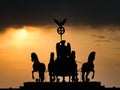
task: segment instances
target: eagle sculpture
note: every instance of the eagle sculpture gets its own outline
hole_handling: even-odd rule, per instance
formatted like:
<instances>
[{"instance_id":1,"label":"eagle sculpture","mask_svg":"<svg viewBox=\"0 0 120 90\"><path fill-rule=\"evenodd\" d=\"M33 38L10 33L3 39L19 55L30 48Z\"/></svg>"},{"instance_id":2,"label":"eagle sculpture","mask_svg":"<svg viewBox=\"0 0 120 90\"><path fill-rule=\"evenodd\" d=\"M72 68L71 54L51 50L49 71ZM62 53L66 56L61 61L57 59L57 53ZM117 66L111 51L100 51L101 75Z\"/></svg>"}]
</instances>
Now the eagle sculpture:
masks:
<instances>
[{"instance_id":1,"label":"eagle sculpture","mask_svg":"<svg viewBox=\"0 0 120 90\"><path fill-rule=\"evenodd\" d=\"M58 20L54 18L54 21L58 26L63 27L61 26L65 24L67 19L66 18L61 21L62 20L58 21Z\"/></svg>"}]
</instances>

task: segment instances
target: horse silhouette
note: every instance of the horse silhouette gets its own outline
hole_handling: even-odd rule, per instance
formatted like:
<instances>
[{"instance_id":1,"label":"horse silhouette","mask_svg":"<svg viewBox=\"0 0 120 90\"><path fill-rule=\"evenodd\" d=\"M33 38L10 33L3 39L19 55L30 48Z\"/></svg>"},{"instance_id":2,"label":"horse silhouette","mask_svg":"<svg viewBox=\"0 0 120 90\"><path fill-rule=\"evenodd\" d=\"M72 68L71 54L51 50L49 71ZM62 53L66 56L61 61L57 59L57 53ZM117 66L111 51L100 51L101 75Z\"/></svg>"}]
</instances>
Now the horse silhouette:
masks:
<instances>
[{"instance_id":1,"label":"horse silhouette","mask_svg":"<svg viewBox=\"0 0 120 90\"><path fill-rule=\"evenodd\" d=\"M56 44L56 47L57 57L54 61L54 53L52 52L50 56L50 61L48 65L48 67L50 78L50 82L55 81L53 80L57 80L58 83L59 79L58 76L62 76L63 78L63 82L65 82L65 77L68 76L69 76L69 82L70 80L71 75L72 77L72 81L76 82L78 80L77 77L77 65L75 61L75 51L70 52L72 51L71 50L70 43L67 43L67 47L65 44L65 40L60 41L62 42Z\"/></svg>"},{"instance_id":2,"label":"horse silhouette","mask_svg":"<svg viewBox=\"0 0 120 90\"><path fill-rule=\"evenodd\" d=\"M92 78L93 80L94 76L95 73L93 61L94 61L96 52L95 53L94 51L90 53L88 57L88 62L83 63L82 66L81 70L82 72L82 80L83 82L87 82L91 79L88 78L89 73L92 72L93 72Z\"/></svg>"},{"instance_id":3,"label":"horse silhouette","mask_svg":"<svg viewBox=\"0 0 120 90\"><path fill-rule=\"evenodd\" d=\"M48 69L50 78L50 82L53 82L55 80L54 69L55 68L54 65L55 65L54 60L54 52L51 52L50 55L50 60L48 65Z\"/></svg>"},{"instance_id":4,"label":"horse silhouette","mask_svg":"<svg viewBox=\"0 0 120 90\"><path fill-rule=\"evenodd\" d=\"M34 72L38 72L39 74L39 79L36 79L36 81L41 82L45 81L44 80L44 73L46 68L44 63L41 63L39 62L37 54L33 52L32 54L31 52L31 58L32 62L35 62L33 64L32 77L34 80Z\"/></svg>"}]
</instances>

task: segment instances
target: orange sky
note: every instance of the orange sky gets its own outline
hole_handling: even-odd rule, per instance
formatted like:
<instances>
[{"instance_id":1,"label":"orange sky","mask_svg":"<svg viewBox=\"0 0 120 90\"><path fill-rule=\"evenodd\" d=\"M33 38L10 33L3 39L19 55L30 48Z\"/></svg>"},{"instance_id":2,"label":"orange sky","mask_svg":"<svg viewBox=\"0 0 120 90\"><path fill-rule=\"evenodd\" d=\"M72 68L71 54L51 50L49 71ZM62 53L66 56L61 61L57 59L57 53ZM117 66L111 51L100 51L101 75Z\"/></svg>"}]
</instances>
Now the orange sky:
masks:
<instances>
[{"instance_id":1,"label":"orange sky","mask_svg":"<svg viewBox=\"0 0 120 90\"><path fill-rule=\"evenodd\" d=\"M0 87L18 87L24 84L23 83L23 82L32 81L32 73L31 75L32 68L32 64L30 54L32 52L36 52L38 55L40 61L46 64L46 68L49 61L50 52L56 52L55 47L56 43L60 41L60 39L59 35L56 31L57 27L51 27L47 26L39 27L25 26L21 28L8 28L5 32L0 34L0 61ZM91 51L96 51L96 58L94 62L95 64L95 72L96 70L95 79L93 80L102 82L102 85L113 87L113 86L120 87L120 62L119 58L120 52L120 30L116 27L113 28L115 30L110 30L111 28L107 27L95 28L88 26L78 26L80 27L65 26L66 31L62 38L69 42L70 42L72 50L76 50L76 61L82 62L82 63L86 62L88 55ZM48 81L47 73L46 72L46 77L45 81ZM81 63L77 63L79 68L81 67Z\"/></svg>"}]
</instances>

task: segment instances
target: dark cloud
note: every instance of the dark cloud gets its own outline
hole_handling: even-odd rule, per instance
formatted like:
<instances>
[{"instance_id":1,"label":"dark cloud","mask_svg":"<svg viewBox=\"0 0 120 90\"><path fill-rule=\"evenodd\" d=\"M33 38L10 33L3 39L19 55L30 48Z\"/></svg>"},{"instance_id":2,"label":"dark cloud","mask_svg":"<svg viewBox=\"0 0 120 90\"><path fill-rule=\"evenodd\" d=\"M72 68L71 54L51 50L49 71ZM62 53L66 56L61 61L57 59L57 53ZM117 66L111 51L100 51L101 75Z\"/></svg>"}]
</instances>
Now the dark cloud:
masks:
<instances>
[{"instance_id":1,"label":"dark cloud","mask_svg":"<svg viewBox=\"0 0 120 90\"><path fill-rule=\"evenodd\" d=\"M68 23L71 25L91 25L95 26L106 25L120 25L120 4L119 6L120 1L118 0L78 0L0 0L0 29L5 28L10 26L19 27L23 26L24 25L44 25L53 24L53 18L62 19L66 17L66 18L68 18L67 24Z\"/></svg>"},{"instance_id":2,"label":"dark cloud","mask_svg":"<svg viewBox=\"0 0 120 90\"><path fill-rule=\"evenodd\" d=\"M107 37L103 35L90 35L95 39L94 42L111 42L111 40L109 39L107 39ZM97 45L98 45L98 44L97 43Z\"/></svg>"}]
</instances>

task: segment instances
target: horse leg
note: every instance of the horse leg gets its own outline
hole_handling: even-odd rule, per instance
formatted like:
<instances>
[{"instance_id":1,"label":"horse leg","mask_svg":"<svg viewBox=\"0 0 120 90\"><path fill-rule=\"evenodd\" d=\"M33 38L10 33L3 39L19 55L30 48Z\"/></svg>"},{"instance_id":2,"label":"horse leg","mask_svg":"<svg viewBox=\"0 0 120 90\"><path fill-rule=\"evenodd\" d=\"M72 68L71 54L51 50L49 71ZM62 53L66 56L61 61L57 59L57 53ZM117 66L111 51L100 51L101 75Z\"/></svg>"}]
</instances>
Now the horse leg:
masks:
<instances>
[{"instance_id":1,"label":"horse leg","mask_svg":"<svg viewBox=\"0 0 120 90\"><path fill-rule=\"evenodd\" d=\"M56 81L55 80L55 74L54 76L53 72L49 72L49 75L50 79L49 77L50 82Z\"/></svg>"},{"instance_id":2,"label":"horse leg","mask_svg":"<svg viewBox=\"0 0 120 90\"><path fill-rule=\"evenodd\" d=\"M43 71L41 78L41 82L45 81L44 80L44 73Z\"/></svg>"},{"instance_id":3,"label":"horse leg","mask_svg":"<svg viewBox=\"0 0 120 90\"><path fill-rule=\"evenodd\" d=\"M65 76L63 76L63 82L65 82Z\"/></svg>"},{"instance_id":4,"label":"horse leg","mask_svg":"<svg viewBox=\"0 0 120 90\"><path fill-rule=\"evenodd\" d=\"M40 82L43 82L44 80L44 72L40 72L39 76L40 78Z\"/></svg>"},{"instance_id":5,"label":"horse leg","mask_svg":"<svg viewBox=\"0 0 120 90\"><path fill-rule=\"evenodd\" d=\"M92 80L93 78L94 80L95 71L93 70Z\"/></svg>"},{"instance_id":6,"label":"horse leg","mask_svg":"<svg viewBox=\"0 0 120 90\"><path fill-rule=\"evenodd\" d=\"M86 81L89 82L89 80L88 76L90 72L88 72L90 71L86 72Z\"/></svg>"},{"instance_id":7,"label":"horse leg","mask_svg":"<svg viewBox=\"0 0 120 90\"><path fill-rule=\"evenodd\" d=\"M78 82L78 73L76 71L75 76L75 82Z\"/></svg>"},{"instance_id":8,"label":"horse leg","mask_svg":"<svg viewBox=\"0 0 120 90\"><path fill-rule=\"evenodd\" d=\"M51 73L50 78L50 82L53 82L52 76L53 77Z\"/></svg>"},{"instance_id":9,"label":"horse leg","mask_svg":"<svg viewBox=\"0 0 120 90\"><path fill-rule=\"evenodd\" d=\"M52 81L55 81L55 76L56 75L52 74Z\"/></svg>"},{"instance_id":10,"label":"horse leg","mask_svg":"<svg viewBox=\"0 0 120 90\"><path fill-rule=\"evenodd\" d=\"M71 76L70 74L69 77L69 81L70 83Z\"/></svg>"},{"instance_id":11,"label":"horse leg","mask_svg":"<svg viewBox=\"0 0 120 90\"><path fill-rule=\"evenodd\" d=\"M49 72L49 76L50 78L49 79L51 83L52 81L52 74L53 73Z\"/></svg>"},{"instance_id":12,"label":"horse leg","mask_svg":"<svg viewBox=\"0 0 120 90\"><path fill-rule=\"evenodd\" d=\"M56 76L57 81L55 82L59 82L60 78L59 80L58 76Z\"/></svg>"},{"instance_id":13,"label":"horse leg","mask_svg":"<svg viewBox=\"0 0 120 90\"><path fill-rule=\"evenodd\" d=\"M34 79L34 69L32 72L32 79Z\"/></svg>"},{"instance_id":14,"label":"horse leg","mask_svg":"<svg viewBox=\"0 0 120 90\"><path fill-rule=\"evenodd\" d=\"M75 74L73 74L72 77L72 82L75 82Z\"/></svg>"},{"instance_id":15,"label":"horse leg","mask_svg":"<svg viewBox=\"0 0 120 90\"><path fill-rule=\"evenodd\" d=\"M82 79L83 83L85 81L84 74L85 76L85 72L82 72Z\"/></svg>"},{"instance_id":16,"label":"horse leg","mask_svg":"<svg viewBox=\"0 0 120 90\"><path fill-rule=\"evenodd\" d=\"M38 82L41 82L41 73L39 71L39 77Z\"/></svg>"}]
</instances>

